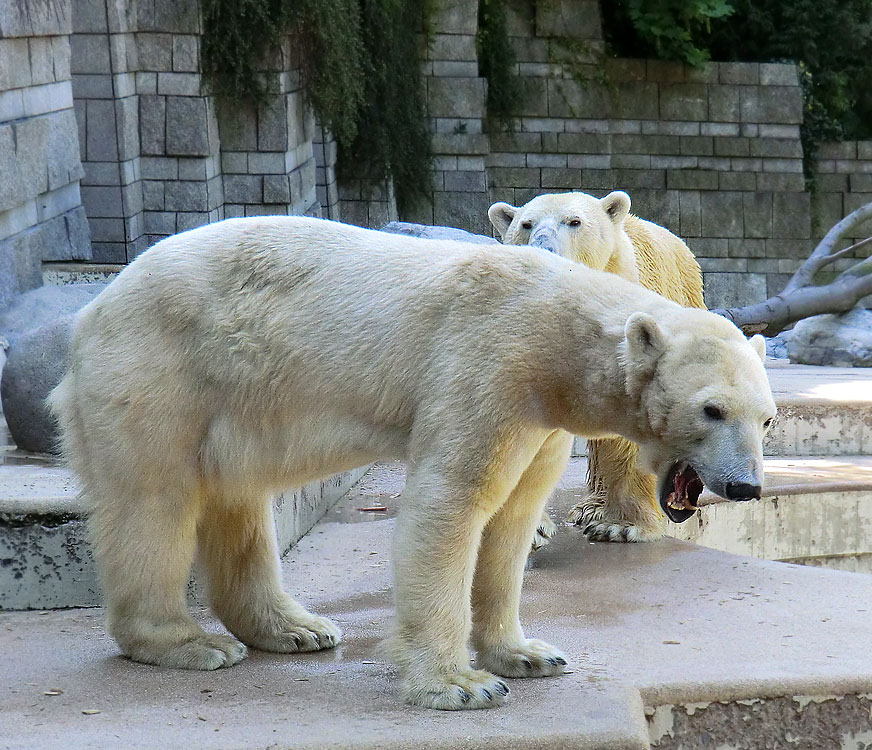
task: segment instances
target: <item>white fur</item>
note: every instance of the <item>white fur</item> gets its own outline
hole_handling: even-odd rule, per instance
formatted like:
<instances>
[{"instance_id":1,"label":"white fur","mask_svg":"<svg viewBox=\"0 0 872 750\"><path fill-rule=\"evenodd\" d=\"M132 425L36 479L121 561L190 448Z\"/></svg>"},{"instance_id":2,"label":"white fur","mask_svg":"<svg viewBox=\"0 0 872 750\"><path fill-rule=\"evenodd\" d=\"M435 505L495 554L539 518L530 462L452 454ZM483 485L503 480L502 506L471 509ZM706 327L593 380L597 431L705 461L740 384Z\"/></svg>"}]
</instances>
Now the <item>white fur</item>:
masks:
<instances>
[{"instance_id":1,"label":"white fur","mask_svg":"<svg viewBox=\"0 0 872 750\"><path fill-rule=\"evenodd\" d=\"M167 666L210 669L238 662L246 651L234 638L203 633L185 609L185 584L196 550L204 561L212 607L236 638L255 648L287 652L332 647L341 637L335 624L307 612L281 589L269 496L276 491L377 459L404 458L409 468L395 540L395 589L399 626L391 648L401 668L404 698L419 705L450 709L487 707L501 703L508 688L497 676L559 675L564 658L556 648L525 637L517 617L524 560L544 503L564 469L568 447L560 430L588 436L621 434L645 446L652 466L693 449L701 391L735 404L736 445L719 433L716 440L740 463L756 461L763 420L774 408L760 360L738 330L720 316L683 308L614 275L595 272L544 251L420 240L303 217L231 219L166 239L140 256L79 315L68 374L52 395L69 458L81 478L106 596L110 631L131 659ZM624 339L626 320L641 310L665 346L660 356L637 356ZM466 643L472 634L480 670L471 669Z\"/></svg>"}]
</instances>

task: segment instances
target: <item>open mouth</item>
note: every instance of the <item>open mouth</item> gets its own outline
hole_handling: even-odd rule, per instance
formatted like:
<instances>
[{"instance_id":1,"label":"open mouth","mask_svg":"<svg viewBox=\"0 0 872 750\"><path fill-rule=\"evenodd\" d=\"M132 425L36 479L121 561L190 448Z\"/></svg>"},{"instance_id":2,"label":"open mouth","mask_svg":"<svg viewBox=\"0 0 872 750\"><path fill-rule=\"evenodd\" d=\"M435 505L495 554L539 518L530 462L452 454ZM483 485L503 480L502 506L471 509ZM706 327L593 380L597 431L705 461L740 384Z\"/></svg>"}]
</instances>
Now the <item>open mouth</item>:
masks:
<instances>
[{"instance_id":1,"label":"open mouth","mask_svg":"<svg viewBox=\"0 0 872 750\"><path fill-rule=\"evenodd\" d=\"M661 507L669 519L676 523L681 523L689 519L698 510L697 501L704 487L703 483L696 471L685 461L674 463L670 468L660 494L660 503Z\"/></svg>"}]
</instances>

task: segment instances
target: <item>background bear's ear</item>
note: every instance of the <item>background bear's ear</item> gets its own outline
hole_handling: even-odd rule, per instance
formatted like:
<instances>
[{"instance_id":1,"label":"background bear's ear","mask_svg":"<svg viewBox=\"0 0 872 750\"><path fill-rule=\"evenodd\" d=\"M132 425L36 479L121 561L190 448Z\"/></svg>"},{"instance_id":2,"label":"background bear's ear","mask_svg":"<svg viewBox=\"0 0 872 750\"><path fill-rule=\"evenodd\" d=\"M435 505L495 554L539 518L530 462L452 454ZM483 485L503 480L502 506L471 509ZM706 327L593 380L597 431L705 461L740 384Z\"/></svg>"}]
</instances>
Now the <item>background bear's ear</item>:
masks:
<instances>
[{"instance_id":1,"label":"background bear's ear","mask_svg":"<svg viewBox=\"0 0 872 750\"><path fill-rule=\"evenodd\" d=\"M624 220L630 211L631 203L629 195L622 191L613 191L600 200L602 206L611 219L616 225L620 225Z\"/></svg>"},{"instance_id":2,"label":"background bear's ear","mask_svg":"<svg viewBox=\"0 0 872 750\"><path fill-rule=\"evenodd\" d=\"M502 239L505 235L506 231L517 213L518 208L504 202L496 202L488 209L488 217L495 228L500 234Z\"/></svg>"},{"instance_id":3,"label":"background bear's ear","mask_svg":"<svg viewBox=\"0 0 872 750\"><path fill-rule=\"evenodd\" d=\"M761 334L756 334L749 339L749 343L751 344L761 361L765 363L766 351L766 344L765 339Z\"/></svg>"},{"instance_id":4,"label":"background bear's ear","mask_svg":"<svg viewBox=\"0 0 872 750\"><path fill-rule=\"evenodd\" d=\"M654 362L666 348L667 340L666 333L653 317L647 313L637 312L630 315L625 324L625 332L630 358L633 363L642 364Z\"/></svg>"}]
</instances>

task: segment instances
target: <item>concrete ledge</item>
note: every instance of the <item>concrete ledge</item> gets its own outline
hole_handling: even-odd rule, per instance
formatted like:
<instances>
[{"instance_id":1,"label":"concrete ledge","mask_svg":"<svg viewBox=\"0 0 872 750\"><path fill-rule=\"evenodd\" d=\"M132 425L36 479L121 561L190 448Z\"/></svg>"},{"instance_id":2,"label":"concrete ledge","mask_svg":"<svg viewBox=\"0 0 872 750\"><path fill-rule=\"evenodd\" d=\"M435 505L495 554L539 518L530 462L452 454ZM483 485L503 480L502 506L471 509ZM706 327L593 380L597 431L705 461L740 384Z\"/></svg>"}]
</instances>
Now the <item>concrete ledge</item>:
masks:
<instances>
[{"instance_id":1,"label":"concrete ledge","mask_svg":"<svg viewBox=\"0 0 872 750\"><path fill-rule=\"evenodd\" d=\"M0 609L10 610L97 606L100 602L99 584L84 522L87 511L78 495L75 481L69 470L51 465L0 465ZM280 550L286 551L305 534L366 470L362 468L282 493L274 499L275 520Z\"/></svg>"}]
</instances>

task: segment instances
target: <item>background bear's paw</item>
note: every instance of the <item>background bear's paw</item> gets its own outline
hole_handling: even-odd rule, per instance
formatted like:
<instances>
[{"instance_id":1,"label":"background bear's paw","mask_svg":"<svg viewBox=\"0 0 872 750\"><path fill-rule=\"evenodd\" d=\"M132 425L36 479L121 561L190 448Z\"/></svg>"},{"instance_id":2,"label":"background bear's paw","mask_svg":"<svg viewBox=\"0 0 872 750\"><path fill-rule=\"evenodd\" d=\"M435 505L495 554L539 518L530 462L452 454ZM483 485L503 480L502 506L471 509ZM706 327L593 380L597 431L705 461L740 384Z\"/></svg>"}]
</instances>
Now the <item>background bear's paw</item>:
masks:
<instances>
[{"instance_id":1,"label":"background bear's paw","mask_svg":"<svg viewBox=\"0 0 872 750\"><path fill-rule=\"evenodd\" d=\"M552 676L563 674L567 659L561 651L546 642L535 639L528 639L516 646L504 645L491 649L479 649L477 664L501 676L517 678Z\"/></svg>"},{"instance_id":2,"label":"background bear's paw","mask_svg":"<svg viewBox=\"0 0 872 750\"><path fill-rule=\"evenodd\" d=\"M335 647L341 640L341 631L333 622L325 618L312 615L302 620L289 617L276 623L271 623L268 632L259 632L243 639L251 647L266 651L284 653L311 652Z\"/></svg>"},{"instance_id":3,"label":"background bear's paw","mask_svg":"<svg viewBox=\"0 0 872 750\"><path fill-rule=\"evenodd\" d=\"M165 667L208 671L235 665L247 655L246 646L230 635L203 634L171 648L141 647L134 652L129 654L134 660Z\"/></svg>"},{"instance_id":4,"label":"background bear's paw","mask_svg":"<svg viewBox=\"0 0 872 750\"><path fill-rule=\"evenodd\" d=\"M531 546L531 551L535 551L548 544L550 539L556 534L558 527L550 518L547 514L543 514L537 527Z\"/></svg>"},{"instance_id":5,"label":"background bear's paw","mask_svg":"<svg viewBox=\"0 0 872 750\"><path fill-rule=\"evenodd\" d=\"M403 692L406 702L413 705L442 710L469 710L495 707L503 704L509 692L508 685L498 677L486 671L466 668L440 678L404 683Z\"/></svg>"},{"instance_id":6,"label":"background bear's paw","mask_svg":"<svg viewBox=\"0 0 872 750\"><path fill-rule=\"evenodd\" d=\"M583 533L590 539L594 541L623 542L647 542L659 539L665 534L662 529L650 529L623 521L611 522L606 520L588 524L584 529Z\"/></svg>"}]
</instances>

